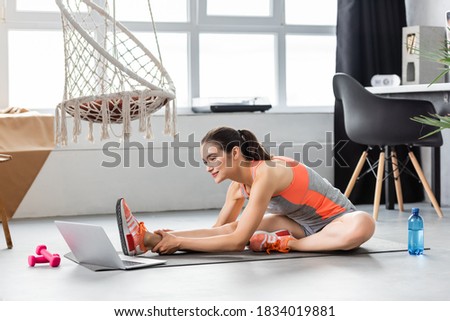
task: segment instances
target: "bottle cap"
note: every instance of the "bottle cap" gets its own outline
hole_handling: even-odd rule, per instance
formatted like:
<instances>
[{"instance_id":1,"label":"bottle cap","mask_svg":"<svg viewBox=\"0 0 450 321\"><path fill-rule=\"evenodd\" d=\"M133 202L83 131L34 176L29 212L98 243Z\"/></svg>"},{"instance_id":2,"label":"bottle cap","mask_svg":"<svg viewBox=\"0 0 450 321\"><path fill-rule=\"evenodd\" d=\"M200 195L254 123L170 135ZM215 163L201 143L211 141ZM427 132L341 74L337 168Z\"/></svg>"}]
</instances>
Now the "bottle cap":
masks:
<instances>
[{"instance_id":1,"label":"bottle cap","mask_svg":"<svg viewBox=\"0 0 450 321\"><path fill-rule=\"evenodd\" d=\"M412 214L416 215L419 214L419 208L412 208Z\"/></svg>"}]
</instances>

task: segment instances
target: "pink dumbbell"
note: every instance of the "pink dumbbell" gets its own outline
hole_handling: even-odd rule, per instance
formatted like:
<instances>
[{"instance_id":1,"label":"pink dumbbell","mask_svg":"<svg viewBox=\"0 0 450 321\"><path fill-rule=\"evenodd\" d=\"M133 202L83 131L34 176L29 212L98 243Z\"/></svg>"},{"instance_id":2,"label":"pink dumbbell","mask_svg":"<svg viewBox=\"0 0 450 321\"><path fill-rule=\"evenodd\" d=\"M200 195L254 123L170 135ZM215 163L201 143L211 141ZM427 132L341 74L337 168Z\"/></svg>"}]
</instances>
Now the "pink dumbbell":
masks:
<instances>
[{"instance_id":1,"label":"pink dumbbell","mask_svg":"<svg viewBox=\"0 0 450 321\"><path fill-rule=\"evenodd\" d=\"M29 266L35 266L36 263L49 263L49 261L43 256L37 256L30 255L29 257L28 255L28 260Z\"/></svg>"},{"instance_id":2,"label":"pink dumbbell","mask_svg":"<svg viewBox=\"0 0 450 321\"><path fill-rule=\"evenodd\" d=\"M59 255L57 254L51 254L51 253L47 251L47 247L44 245L38 245L36 249L36 254L41 255L43 255L44 258L47 259L51 267L55 267L59 266L61 260Z\"/></svg>"}]
</instances>

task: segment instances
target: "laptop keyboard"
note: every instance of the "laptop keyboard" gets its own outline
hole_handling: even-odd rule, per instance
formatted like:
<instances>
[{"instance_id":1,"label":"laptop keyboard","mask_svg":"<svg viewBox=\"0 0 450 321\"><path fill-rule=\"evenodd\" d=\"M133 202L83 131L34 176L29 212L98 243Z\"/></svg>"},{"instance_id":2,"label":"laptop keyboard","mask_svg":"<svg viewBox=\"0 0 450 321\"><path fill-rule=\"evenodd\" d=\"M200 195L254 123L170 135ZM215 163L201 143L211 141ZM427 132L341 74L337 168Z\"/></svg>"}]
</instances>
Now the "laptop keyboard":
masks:
<instances>
[{"instance_id":1,"label":"laptop keyboard","mask_svg":"<svg viewBox=\"0 0 450 321\"><path fill-rule=\"evenodd\" d=\"M132 266L141 265L142 263L143 262L139 262L124 260L121 261L123 262L125 266Z\"/></svg>"}]
</instances>

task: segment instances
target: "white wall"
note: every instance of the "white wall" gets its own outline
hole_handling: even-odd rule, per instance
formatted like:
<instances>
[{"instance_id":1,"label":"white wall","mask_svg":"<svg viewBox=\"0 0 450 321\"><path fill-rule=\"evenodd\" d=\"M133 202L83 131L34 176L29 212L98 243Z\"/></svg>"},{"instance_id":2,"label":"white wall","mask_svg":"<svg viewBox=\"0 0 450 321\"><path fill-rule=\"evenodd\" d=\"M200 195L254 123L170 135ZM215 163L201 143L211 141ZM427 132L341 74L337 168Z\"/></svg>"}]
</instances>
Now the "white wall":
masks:
<instances>
[{"instance_id":1,"label":"white wall","mask_svg":"<svg viewBox=\"0 0 450 321\"><path fill-rule=\"evenodd\" d=\"M425 26L436 26L445 27L446 20L445 15L446 11L450 10L450 2L447 0L405 0L407 17L407 22L408 26L422 25Z\"/></svg>"},{"instance_id":2,"label":"white wall","mask_svg":"<svg viewBox=\"0 0 450 321\"><path fill-rule=\"evenodd\" d=\"M110 163L115 159L102 151L105 142L97 141L93 144L86 141L86 123L78 144L71 143L69 147L57 149L53 151L15 214L15 218L113 213L115 209L115 202L120 197L125 197L134 211L139 212L217 208L222 206L228 182L216 185L205 171L201 161L198 148L190 152L192 160L189 165L189 149L180 147L180 160L188 164L183 168L176 164L172 148L165 148L163 143L170 144L171 138L163 135L163 116L154 116L153 123L155 138L153 147L142 151L132 147L130 155L130 166L124 167L123 161L118 167L110 168L102 166L102 162ZM281 143L292 143L293 147L285 149L285 155L289 156L303 151L301 161L310 163L324 177L333 182L333 168L331 164L332 147L333 113L307 113L287 114L269 113L263 114L235 113L231 114L197 115L178 115L178 127L181 141L187 142L191 133L194 141L199 142L205 133L211 128L224 125L238 128L247 128L253 131L261 141L267 133L271 135L271 141L276 142L276 147L269 150L274 154L279 154ZM147 163L149 159L161 163L163 155L168 156L168 166L152 166ZM137 133L133 133L132 140L147 146L147 142ZM141 151L145 166L139 167L139 155ZM148 152L154 153L154 157L148 157ZM318 167L313 162L323 162ZM120 134L120 129L116 127L116 132ZM195 161L202 165L195 166ZM327 138L326 132L330 133Z\"/></svg>"}]
</instances>

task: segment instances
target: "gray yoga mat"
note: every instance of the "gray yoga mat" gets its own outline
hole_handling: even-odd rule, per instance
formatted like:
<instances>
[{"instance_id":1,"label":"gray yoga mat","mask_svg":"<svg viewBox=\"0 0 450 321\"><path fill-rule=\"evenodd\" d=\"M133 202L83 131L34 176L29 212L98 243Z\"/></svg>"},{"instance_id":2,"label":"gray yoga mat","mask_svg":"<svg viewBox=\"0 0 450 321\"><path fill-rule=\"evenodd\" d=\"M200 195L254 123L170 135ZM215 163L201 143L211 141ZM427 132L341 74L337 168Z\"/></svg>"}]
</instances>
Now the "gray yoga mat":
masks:
<instances>
[{"instance_id":1,"label":"gray yoga mat","mask_svg":"<svg viewBox=\"0 0 450 321\"><path fill-rule=\"evenodd\" d=\"M254 252L247 250L240 252L207 253L189 252L177 252L171 255L159 256L153 253L144 254L143 257L156 258L162 258L167 261L165 264L151 267L156 268L199 265L233 263L256 261L277 260L333 256L346 256L394 252L407 252L407 245L400 243L377 238L373 238L365 243L359 248L349 251L312 252L296 252L284 253L272 252L268 254L264 252Z\"/></svg>"}]
</instances>

